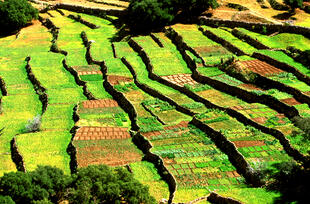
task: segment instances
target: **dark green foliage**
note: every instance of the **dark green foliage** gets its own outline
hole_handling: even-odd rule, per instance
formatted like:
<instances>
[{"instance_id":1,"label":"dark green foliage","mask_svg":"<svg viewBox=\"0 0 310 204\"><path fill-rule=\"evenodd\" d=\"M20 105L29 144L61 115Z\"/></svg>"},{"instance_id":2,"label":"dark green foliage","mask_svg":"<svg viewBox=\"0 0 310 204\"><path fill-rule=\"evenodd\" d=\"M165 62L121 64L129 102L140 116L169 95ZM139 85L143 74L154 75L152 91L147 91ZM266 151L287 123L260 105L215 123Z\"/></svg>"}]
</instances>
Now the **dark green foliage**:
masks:
<instances>
[{"instance_id":1,"label":"dark green foliage","mask_svg":"<svg viewBox=\"0 0 310 204\"><path fill-rule=\"evenodd\" d=\"M296 8L301 8L303 5L303 0L284 0L284 3L290 7L293 12Z\"/></svg>"},{"instance_id":2,"label":"dark green foliage","mask_svg":"<svg viewBox=\"0 0 310 204\"><path fill-rule=\"evenodd\" d=\"M0 22L1 32L8 33L14 32L23 27L28 23L30 23L32 19L37 19L38 17L38 13L37 9L33 8L31 4L26 0L3 0L5 1L0 1Z\"/></svg>"},{"instance_id":3,"label":"dark green foliage","mask_svg":"<svg viewBox=\"0 0 310 204\"><path fill-rule=\"evenodd\" d=\"M132 174L131 174L126 170L121 168L117 168L113 170L109 167L102 165L97 166L89 166L86 168L82 168L78 170L77 174L73 176L74 180L72 184L73 190L71 195L68 199L73 203L118 203L122 200L126 201L126 203L155 203L155 199L149 195L148 188L144 186L134 179Z\"/></svg>"},{"instance_id":4,"label":"dark green foliage","mask_svg":"<svg viewBox=\"0 0 310 204\"><path fill-rule=\"evenodd\" d=\"M304 133L302 134L304 138L305 139L310 140L310 117L304 118L298 117L294 117L293 119L295 123L296 126L301 129Z\"/></svg>"},{"instance_id":5,"label":"dark green foliage","mask_svg":"<svg viewBox=\"0 0 310 204\"><path fill-rule=\"evenodd\" d=\"M271 182L267 185L267 189L281 193L280 197L276 198L275 203L308 203L309 200L308 195L310 191L310 187L309 183L310 179L310 169L304 169L300 166L294 162L284 162L282 163L277 163L272 165L273 168L268 168L268 170L263 170L262 172Z\"/></svg>"},{"instance_id":6,"label":"dark green foliage","mask_svg":"<svg viewBox=\"0 0 310 204\"><path fill-rule=\"evenodd\" d=\"M71 175L64 175L63 171L54 167L44 166L39 166L35 171L27 173L19 172L13 172L4 174L4 176L0 178L0 204L5 203L9 204L18 203L26 203L41 204L58 203L65 200L69 200L72 203L120 203L120 201L124 201L127 203L155 203L155 199L149 195L148 188L144 186L136 180L133 177L127 170L120 168L113 169L103 165L98 166L91 166L84 168L80 168L76 174Z\"/></svg>"},{"instance_id":7,"label":"dark green foliage","mask_svg":"<svg viewBox=\"0 0 310 204\"><path fill-rule=\"evenodd\" d=\"M15 203L10 196L4 196L0 195L0 203L3 204L15 204Z\"/></svg>"},{"instance_id":8,"label":"dark green foliage","mask_svg":"<svg viewBox=\"0 0 310 204\"><path fill-rule=\"evenodd\" d=\"M147 31L155 28L159 28L163 26L167 25L179 19L187 19L193 16L198 16L204 11L211 7L216 8L218 4L217 4L216 0L132 0L128 8L128 14L125 19L126 23L130 26L133 32Z\"/></svg>"}]
</instances>

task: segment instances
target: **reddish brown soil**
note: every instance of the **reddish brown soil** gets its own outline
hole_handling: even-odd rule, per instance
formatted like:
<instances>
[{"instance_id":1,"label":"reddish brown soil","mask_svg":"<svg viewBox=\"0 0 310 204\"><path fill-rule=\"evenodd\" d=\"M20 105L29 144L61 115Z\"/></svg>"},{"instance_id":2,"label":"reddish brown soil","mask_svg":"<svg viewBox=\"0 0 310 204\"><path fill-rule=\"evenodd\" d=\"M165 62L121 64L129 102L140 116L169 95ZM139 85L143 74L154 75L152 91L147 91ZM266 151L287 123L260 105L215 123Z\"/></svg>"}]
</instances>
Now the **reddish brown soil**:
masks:
<instances>
[{"instance_id":1,"label":"reddish brown soil","mask_svg":"<svg viewBox=\"0 0 310 204\"><path fill-rule=\"evenodd\" d=\"M193 80L190 74L179 74L177 75L172 75L166 76L162 76L162 78L167 80L175 84L180 86L184 86L186 84L193 85L198 84L197 82Z\"/></svg>"},{"instance_id":2,"label":"reddish brown soil","mask_svg":"<svg viewBox=\"0 0 310 204\"><path fill-rule=\"evenodd\" d=\"M256 118L252 118L252 120L256 122L261 124L265 124L268 119L264 117L260 117Z\"/></svg>"},{"instance_id":3,"label":"reddish brown soil","mask_svg":"<svg viewBox=\"0 0 310 204\"><path fill-rule=\"evenodd\" d=\"M116 85L121 83L119 82L131 82L133 81L132 78L122 76L114 75L110 75L108 76L108 80L112 85Z\"/></svg>"},{"instance_id":4,"label":"reddish brown soil","mask_svg":"<svg viewBox=\"0 0 310 204\"><path fill-rule=\"evenodd\" d=\"M264 141L232 141L235 145L237 148L244 147L257 146L261 146L265 145Z\"/></svg>"},{"instance_id":5,"label":"reddish brown soil","mask_svg":"<svg viewBox=\"0 0 310 204\"><path fill-rule=\"evenodd\" d=\"M78 72L93 71L99 71L100 69L101 68L97 65L88 65L84 66L72 66L73 70L74 69Z\"/></svg>"},{"instance_id":6,"label":"reddish brown soil","mask_svg":"<svg viewBox=\"0 0 310 204\"><path fill-rule=\"evenodd\" d=\"M93 148L84 148L82 149L78 149L77 152L77 160L79 167L85 167L89 165L93 165L104 164L111 166L123 166L134 162L141 161L141 158L142 159L140 154L136 152L127 151L123 151L118 153L112 150L114 149L110 148L112 149L104 149L104 150L100 148L95 149ZM106 152L103 155L102 152Z\"/></svg>"},{"instance_id":7,"label":"reddish brown soil","mask_svg":"<svg viewBox=\"0 0 310 204\"><path fill-rule=\"evenodd\" d=\"M223 54L227 54L229 52L226 49L220 46L202 46L198 47L195 47L193 48L196 52L201 53L213 53L215 52Z\"/></svg>"},{"instance_id":8,"label":"reddish brown soil","mask_svg":"<svg viewBox=\"0 0 310 204\"><path fill-rule=\"evenodd\" d=\"M241 84L240 86L250 90L263 90L259 88L254 85L250 84Z\"/></svg>"},{"instance_id":9,"label":"reddish brown soil","mask_svg":"<svg viewBox=\"0 0 310 204\"><path fill-rule=\"evenodd\" d=\"M128 128L110 127L85 127L87 126L79 128L74 138L74 140L95 140L114 139L124 139L129 138L131 137L129 133L127 131Z\"/></svg>"},{"instance_id":10,"label":"reddish brown soil","mask_svg":"<svg viewBox=\"0 0 310 204\"><path fill-rule=\"evenodd\" d=\"M269 64L259 60L248 60L250 61L246 61L240 62L244 65L249 69L254 72L255 72L264 76L267 76L277 74L283 72L283 71Z\"/></svg>"},{"instance_id":11,"label":"reddish brown soil","mask_svg":"<svg viewBox=\"0 0 310 204\"><path fill-rule=\"evenodd\" d=\"M99 100L89 100L82 102L83 108L103 108L114 107L118 107L118 103L114 100L110 99L103 99Z\"/></svg>"},{"instance_id":12,"label":"reddish brown soil","mask_svg":"<svg viewBox=\"0 0 310 204\"><path fill-rule=\"evenodd\" d=\"M296 99L292 98L286 98L288 99L283 99L279 101L286 103L288 105L292 105L290 106L301 104L300 102L296 101Z\"/></svg>"}]
</instances>

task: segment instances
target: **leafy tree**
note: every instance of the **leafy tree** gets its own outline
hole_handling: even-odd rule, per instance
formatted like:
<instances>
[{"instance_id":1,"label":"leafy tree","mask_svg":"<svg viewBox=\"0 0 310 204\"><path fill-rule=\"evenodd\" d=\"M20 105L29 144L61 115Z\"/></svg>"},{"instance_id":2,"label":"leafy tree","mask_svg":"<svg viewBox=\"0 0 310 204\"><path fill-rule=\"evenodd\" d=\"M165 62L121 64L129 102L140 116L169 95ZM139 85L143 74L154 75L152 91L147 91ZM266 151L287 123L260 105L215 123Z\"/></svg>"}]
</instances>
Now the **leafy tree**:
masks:
<instances>
[{"instance_id":1,"label":"leafy tree","mask_svg":"<svg viewBox=\"0 0 310 204\"><path fill-rule=\"evenodd\" d=\"M161 27L183 19L191 18L193 16L199 16L202 12L211 7L216 8L218 4L217 4L216 0L132 0L127 10L127 14L125 17L125 21L132 31L137 32L147 31L153 29L159 28Z\"/></svg>"},{"instance_id":2,"label":"leafy tree","mask_svg":"<svg viewBox=\"0 0 310 204\"><path fill-rule=\"evenodd\" d=\"M15 32L19 29L23 27L28 23L30 23L32 19L34 19L38 18L38 11L26 0L3 0L5 1L0 1L0 23L1 31L5 33L8 33Z\"/></svg>"},{"instance_id":3,"label":"leafy tree","mask_svg":"<svg viewBox=\"0 0 310 204\"><path fill-rule=\"evenodd\" d=\"M133 177L127 170L121 168L117 168L113 170L107 166L103 165L97 166L88 166L88 167L79 169L76 175L73 175L74 179L72 185L71 194L68 199L73 203L119 203L124 200L127 203L156 203L155 199L149 195L148 188L144 186L136 180Z\"/></svg>"},{"instance_id":4,"label":"leafy tree","mask_svg":"<svg viewBox=\"0 0 310 204\"><path fill-rule=\"evenodd\" d=\"M305 0L284 0L284 3L290 7L291 8L291 12L294 12L296 8L301 8L303 5L303 1Z\"/></svg>"},{"instance_id":5,"label":"leafy tree","mask_svg":"<svg viewBox=\"0 0 310 204\"><path fill-rule=\"evenodd\" d=\"M285 162L273 164L274 169L265 170L266 175L267 174L270 181L268 185L267 184L267 189L273 191L282 193L280 197L276 198L275 203L308 203L309 199L308 200L308 195L310 191L310 183L309 185L310 177L310 169L305 169L300 166L294 162Z\"/></svg>"},{"instance_id":6,"label":"leafy tree","mask_svg":"<svg viewBox=\"0 0 310 204\"><path fill-rule=\"evenodd\" d=\"M4 196L0 195L0 203L3 204L15 204L15 203L10 196Z\"/></svg>"},{"instance_id":7,"label":"leafy tree","mask_svg":"<svg viewBox=\"0 0 310 204\"><path fill-rule=\"evenodd\" d=\"M148 188L144 186L136 180L133 177L127 170L120 168L113 169L104 165L92 166L78 169L77 174L69 175L64 175L63 171L55 167L45 166L40 166L34 171L28 173L20 172L13 172L4 174L4 176L0 178L0 203L9 204L15 203L20 204L24 203L39 204L43 204L60 203L61 201L68 200L72 203L118 203L122 202L131 203L142 203L146 204L151 203L155 203L155 199L149 195Z\"/></svg>"}]
</instances>

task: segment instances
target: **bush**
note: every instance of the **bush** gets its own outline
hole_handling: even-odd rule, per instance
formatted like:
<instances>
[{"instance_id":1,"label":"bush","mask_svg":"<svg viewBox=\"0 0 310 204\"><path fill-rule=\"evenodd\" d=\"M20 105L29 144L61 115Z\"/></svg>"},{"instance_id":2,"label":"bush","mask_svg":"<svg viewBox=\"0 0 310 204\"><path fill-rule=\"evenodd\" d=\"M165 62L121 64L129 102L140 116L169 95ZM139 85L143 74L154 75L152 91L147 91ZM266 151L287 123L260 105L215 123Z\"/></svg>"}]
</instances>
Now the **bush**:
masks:
<instances>
[{"instance_id":1,"label":"bush","mask_svg":"<svg viewBox=\"0 0 310 204\"><path fill-rule=\"evenodd\" d=\"M62 170L55 167L45 166L40 166L34 171L26 173L22 172L15 172L5 173L3 177L0 177L0 203L9 204L38 203L42 204L61 203L66 200L72 203L143 203L147 204L156 202L154 198L149 195L149 191L147 187L143 185L133 178L133 175L123 168L111 168L105 165L99 165L97 166L90 166L78 169L77 173L72 175L65 175Z\"/></svg>"},{"instance_id":2,"label":"bush","mask_svg":"<svg viewBox=\"0 0 310 204\"><path fill-rule=\"evenodd\" d=\"M24 127L26 127L26 131L29 132L35 132L40 130L41 122L41 115L37 115L37 116L32 119L33 120L28 120L28 124Z\"/></svg>"},{"instance_id":3,"label":"bush","mask_svg":"<svg viewBox=\"0 0 310 204\"><path fill-rule=\"evenodd\" d=\"M33 8L31 4L26 1L28 0L3 0L5 1L0 1L0 24L1 28L0 30L5 33L10 33L15 32L26 25L31 22L32 19L37 19L38 17L38 13L37 9Z\"/></svg>"},{"instance_id":4,"label":"bush","mask_svg":"<svg viewBox=\"0 0 310 204\"><path fill-rule=\"evenodd\" d=\"M125 21L131 28L132 31L137 32L147 31L164 26L170 24L179 19L189 19L193 16L198 16L210 7L215 8L218 6L216 0L131 0L129 6L127 10L127 16L125 17Z\"/></svg>"}]
</instances>

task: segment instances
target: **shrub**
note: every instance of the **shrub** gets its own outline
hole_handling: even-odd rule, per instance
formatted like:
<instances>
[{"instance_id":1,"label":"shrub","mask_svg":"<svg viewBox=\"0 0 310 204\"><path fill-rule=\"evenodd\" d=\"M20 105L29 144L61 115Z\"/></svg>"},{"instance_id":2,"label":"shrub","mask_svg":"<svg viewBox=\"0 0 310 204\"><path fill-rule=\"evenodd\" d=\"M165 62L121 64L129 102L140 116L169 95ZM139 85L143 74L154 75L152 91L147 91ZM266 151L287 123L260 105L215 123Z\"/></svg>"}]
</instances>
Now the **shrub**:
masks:
<instances>
[{"instance_id":1,"label":"shrub","mask_svg":"<svg viewBox=\"0 0 310 204\"><path fill-rule=\"evenodd\" d=\"M35 132L40 130L41 122L41 115L39 115L35 116L32 120L28 120L28 124L24 127L26 127L26 131L29 132Z\"/></svg>"},{"instance_id":2,"label":"shrub","mask_svg":"<svg viewBox=\"0 0 310 204\"><path fill-rule=\"evenodd\" d=\"M188 19L192 16L199 16L202 12L211 7L216 8L218 4L217 4L216 0L131 0L129 6L127 10L127 15L125 18L126 23L132 28L132 31L137 32L147 31L152 29L161 27L169 24L181 17L184 19Z\"/></svg>"},{"instance_id":3,"label":"shrub","mask_svg":"<svg viewBox=\"0 0 310 204\"><path fill-rule=\"evenodd\" d=\"M37 9L33 8L31 4L26 0L3 0L5 1L0 1L0 23L1 29L4 33L8 33L15 32L26 25L31 22L32 19L37 19L38 17L38 13Z\"/></svg>"}]
</instances>

